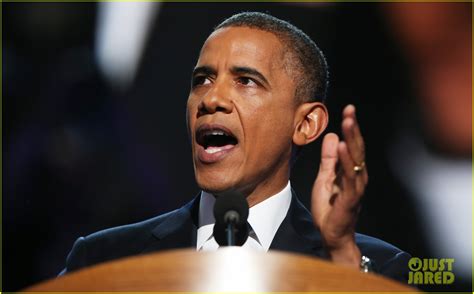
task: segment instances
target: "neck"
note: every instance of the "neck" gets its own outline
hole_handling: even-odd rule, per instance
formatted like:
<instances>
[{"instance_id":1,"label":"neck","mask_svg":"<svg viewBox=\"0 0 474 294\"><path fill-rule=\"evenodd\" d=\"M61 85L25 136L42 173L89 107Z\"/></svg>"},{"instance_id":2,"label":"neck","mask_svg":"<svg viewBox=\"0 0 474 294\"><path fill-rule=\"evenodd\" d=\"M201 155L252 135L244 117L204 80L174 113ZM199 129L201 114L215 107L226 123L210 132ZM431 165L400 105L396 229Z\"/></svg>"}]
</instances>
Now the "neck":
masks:
<instances>
[{"instance_id":1,"label":"neck","mask_svg":"<svg viewBox=\"0 0 474 294\"><path fill-rule=\"evenodd\" d=\"M269 180L262 182L251 191L246 193L248 203L250 208L251 207L263 201L276 194L285 188L289 181L289 177L284 177L277 180L279 181L273 180L271 181Z\"/></svg>"},{"instance_id":2,"label":"neck","mask_svg":"<svg viewBox=\"0 0 474 294\"><path fill-rule=\"evenodd\" d=\"M244 195L246 195L249 206L249 208L265 200L281 191L287 185L289 180L290 172L289 160L282 159L281 161L277 163L271 168L269 168L267 174L263 176L263 180L256 185L252 187L247 187L247 189L244 189Z\"/></svg>"}]
</instances>

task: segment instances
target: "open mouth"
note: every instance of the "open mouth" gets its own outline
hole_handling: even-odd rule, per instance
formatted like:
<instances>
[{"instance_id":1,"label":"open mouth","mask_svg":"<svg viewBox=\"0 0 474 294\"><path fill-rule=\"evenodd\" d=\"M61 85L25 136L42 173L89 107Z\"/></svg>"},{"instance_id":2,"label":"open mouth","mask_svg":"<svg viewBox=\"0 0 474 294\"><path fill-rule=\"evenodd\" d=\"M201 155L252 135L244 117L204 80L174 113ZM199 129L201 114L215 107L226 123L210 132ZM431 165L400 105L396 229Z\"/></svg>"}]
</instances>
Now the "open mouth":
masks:
<instances>
[{"instance_id":1,"label":"open mouth","mask_svg":"<svg viewBox=\"0 0 474 294\"><path fill-rule=\"evenodd\" d=\"M199 127L196 131L196 142L203 147L205 152L209 154L213 154L218 152L227 150L231 149L238 144L237 138L233 135L231 131L226 128L221 126L216 126L204 125Z\"/></svg>"}]
</instances>

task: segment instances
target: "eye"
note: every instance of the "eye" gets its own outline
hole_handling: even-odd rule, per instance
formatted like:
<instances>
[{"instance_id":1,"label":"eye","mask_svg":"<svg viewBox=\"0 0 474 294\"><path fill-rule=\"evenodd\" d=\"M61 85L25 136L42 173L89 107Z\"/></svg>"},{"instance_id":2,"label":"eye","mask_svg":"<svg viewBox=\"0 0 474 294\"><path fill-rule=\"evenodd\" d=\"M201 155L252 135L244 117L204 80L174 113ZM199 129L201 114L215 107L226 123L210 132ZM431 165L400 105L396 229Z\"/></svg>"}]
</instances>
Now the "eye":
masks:
<instances>
[{"instance_id":1,"label":"eye","mask_svg":"<svg viewBox=\"0 0 474 294\"><path fill-rule=\"evenodd\" d=\"M239 77L237 80L238 83L247 86L258 86L258 83L251 78L247 77Z\"/></svg>"},{"instance_id":2,"label":"eye","mask_svg":"<svg viewBox=\"0 0 474 294\"><path fill-rule=\"evenodd\" d=\"M192 87L196 87L197 86L210 84L211 82L209 78L209 77L202 75L201 76L197 76L193 77L192 82Z\"/></svg>"}]
</instances>

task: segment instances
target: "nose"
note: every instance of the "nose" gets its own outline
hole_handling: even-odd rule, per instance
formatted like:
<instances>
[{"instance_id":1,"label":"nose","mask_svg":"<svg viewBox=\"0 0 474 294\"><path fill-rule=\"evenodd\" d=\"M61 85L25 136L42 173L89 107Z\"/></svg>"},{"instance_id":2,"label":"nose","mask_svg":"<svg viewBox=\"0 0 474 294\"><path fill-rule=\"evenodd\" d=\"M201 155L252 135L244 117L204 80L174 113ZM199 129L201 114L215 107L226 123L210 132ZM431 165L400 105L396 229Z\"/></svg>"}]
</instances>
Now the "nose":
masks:
<instances>
[{"instance_id":1,"label":"nose","mask_svg":"<svg viewBox=\"0 0 474 294\"><path fill-rule=\"evenodd\" d=\"M218 112L228 113L232 112L233 107L233 103L229 97L229 93L222 87L216 85L206 93L202 98L201 102L198 107L198 114L199 116L207 114L212 114Z\"/></svg>"}]
</instances>

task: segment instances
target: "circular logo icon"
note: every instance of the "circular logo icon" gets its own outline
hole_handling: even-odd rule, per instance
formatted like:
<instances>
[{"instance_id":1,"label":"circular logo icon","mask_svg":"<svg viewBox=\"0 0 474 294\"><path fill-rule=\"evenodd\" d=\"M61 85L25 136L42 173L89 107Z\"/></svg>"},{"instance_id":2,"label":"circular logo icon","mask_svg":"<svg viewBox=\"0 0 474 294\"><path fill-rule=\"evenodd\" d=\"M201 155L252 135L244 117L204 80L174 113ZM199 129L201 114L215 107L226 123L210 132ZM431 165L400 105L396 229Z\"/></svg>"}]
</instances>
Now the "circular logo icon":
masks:
<instances>
[{"instance_id":1,"label":"circular logo icon","mask_svg":"<svg viewBox=\"0 0 474 294\"><path fill-rule=\"evenodd\" d=\"M411 258L408 263L408 266L411 271L419 271L422 267L422 262L420 258L418 258L414 257L416 258Z\"/></svg>"}]
</instances>

